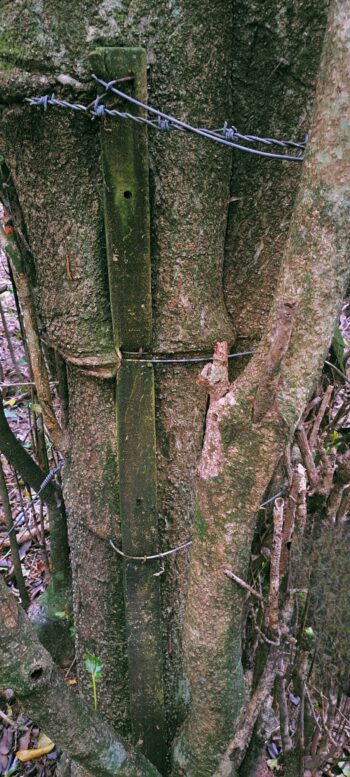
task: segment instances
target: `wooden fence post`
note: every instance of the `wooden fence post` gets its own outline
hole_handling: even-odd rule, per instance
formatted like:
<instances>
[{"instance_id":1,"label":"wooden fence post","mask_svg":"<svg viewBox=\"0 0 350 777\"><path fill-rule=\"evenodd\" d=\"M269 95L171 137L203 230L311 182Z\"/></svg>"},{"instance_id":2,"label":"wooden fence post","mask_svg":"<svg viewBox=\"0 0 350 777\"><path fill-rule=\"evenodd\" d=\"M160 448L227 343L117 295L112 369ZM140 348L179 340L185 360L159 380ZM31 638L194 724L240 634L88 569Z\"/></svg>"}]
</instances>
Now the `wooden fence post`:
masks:
<instances>
[{"instance_id":1,"label":"wooden fence post","mask_svg":"<svg viewBox=\"0 0 350 777\"><path fill-rule=\"evenodd\" d=\"M104 209L111 310L116 354L151 350L152 327L149 192L149 171L146 127L126 119L101 119L101 141L104 187ZM121 529L123 552L131 556L145 556L159 552L157 523L154 376L152 363L139 363L122 358L117 369L117 425L119 456ZM131 716L135 739L142 740L145 754L160 770L164 770L166 759L166 744L163 678L162 631L158 567L157 561L137 562L125 559L121 562L116 555L116 563L124 563L124 575ZM146 53L143 49L109 48L96 50L90 57L95 74L107 81L131 74L134 80L122 85L137 99L146 101ZM110 92L108 106L131 112L139 109L125 105Z\"/></svg>"}]
</instances>

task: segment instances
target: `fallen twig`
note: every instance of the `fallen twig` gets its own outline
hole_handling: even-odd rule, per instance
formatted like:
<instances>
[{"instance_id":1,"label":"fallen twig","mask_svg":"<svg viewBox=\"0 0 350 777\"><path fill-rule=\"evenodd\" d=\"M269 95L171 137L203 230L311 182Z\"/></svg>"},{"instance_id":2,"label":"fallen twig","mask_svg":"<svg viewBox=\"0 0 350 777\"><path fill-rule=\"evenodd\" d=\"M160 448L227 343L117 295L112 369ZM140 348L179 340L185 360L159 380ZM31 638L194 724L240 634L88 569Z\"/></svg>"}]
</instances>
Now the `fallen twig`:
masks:
<instances>
[{"instance_id":1,"label":"fallen twig","mask_svg":"<svg viewBox=\"0 0 350 777\"><path fill-rule=\"evenodd\" d=\"M18 728L18 724L12 719L8 716L0 709L0 718L8 724L11 728L16 729Z\"/></svg>"},{"instance_id":2,"label":"fallen twig","mask_svg":"<svg viewBox=\"0 0 350 777\"><path fill-rule=\"evenodd\" d=\"M26 529L16 535L17 544L21 545L30 540L36 539L40 541L41 534L40 529L38 530L31 529L31 531ZM10 547L10 540L7 536L1 543L1 547ZM45 525L45 532L47 533L49 532L49 528Z\"/></svg>"}]
</instances>

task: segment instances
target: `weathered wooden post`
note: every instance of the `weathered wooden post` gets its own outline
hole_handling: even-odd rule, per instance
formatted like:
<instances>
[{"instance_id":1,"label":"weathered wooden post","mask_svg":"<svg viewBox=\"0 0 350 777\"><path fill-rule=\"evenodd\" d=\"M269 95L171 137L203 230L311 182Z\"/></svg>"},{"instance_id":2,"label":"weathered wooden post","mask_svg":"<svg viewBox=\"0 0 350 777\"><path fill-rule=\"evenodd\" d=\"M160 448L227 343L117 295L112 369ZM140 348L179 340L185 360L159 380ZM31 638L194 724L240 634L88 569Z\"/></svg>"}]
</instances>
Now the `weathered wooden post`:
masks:
<instances>
[{"instance_id":1,"label":"weathered wooden post","mask_svg":"<svg viewBox=\"0 0 350 777\"><path fill-rule=\"evenodd\" d=\"M158 552L156 453L155 436L154 374L152 363L137 363L138 352L150 352L152 340L152 320L148 154L146 129L132 121L119 121L112 123L102 121L100 131L103 171L105 228L112 323L117 365L117 430L119 457L120 499L122 550L128 556L147 556ZM166 762L161 613L157 561L143 563L130 559L123 559L126 615L131 717L135 737L143 741L145 755L162 770ZM98 75L108 81L119 76L132 75L131 88L133 97L146 102L146 52L141 49L100 49L91 56L92 65Z\"/></svg>"}]
</instances>

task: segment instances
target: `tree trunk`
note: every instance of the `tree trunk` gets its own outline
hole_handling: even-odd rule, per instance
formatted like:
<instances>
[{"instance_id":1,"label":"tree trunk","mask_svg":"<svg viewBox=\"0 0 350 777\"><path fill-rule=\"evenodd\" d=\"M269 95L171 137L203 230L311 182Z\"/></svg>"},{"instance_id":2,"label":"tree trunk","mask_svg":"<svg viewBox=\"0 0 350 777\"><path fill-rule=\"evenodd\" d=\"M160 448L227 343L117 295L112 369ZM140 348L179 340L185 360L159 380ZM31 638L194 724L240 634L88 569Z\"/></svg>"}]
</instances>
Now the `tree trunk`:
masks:
<instances>
[{"instance_id":1,"label":"tree trunk","mask_svg":"<svg viewBox=\"0 0 350 777\"><path fill-rule=\"evenodd\" d=\"M329 2L325 0L316 3L304 2L301 7L291 0L270 0L266 3L255 5L245 0L233 4L234 23L233 36L233 115L239 129L250 130L263 137L286 138L302 141L305 133L309 133L315 89ZM275 291L302 167L297 165L265 160L236 152L234 156L234 166L231 185L231 196L235 198L230 204L225 257L225 290L227 305L236 325L238 350L244 350L257 344L264 331Z\"/></svg>"},{"instance_id":2,"label":"tree trunk","mask_svg":"<svg viewBox=\"0 0 350 777\"><path fill-rule=\"evenodd\" d=\"M10 686L14 691L18 700L23 703L27 712L53 740L58 742L73 759L98 777L117 775L128 775L132 777L156 777L160 773L139 752L132 750L128 744L114 732L110 725L96 714L68 687L48 653L39 642L35 632L24 612L18 607L12 594L1 579L0 584L0 620L2 636L0 654L0 683L5 687Z\"/></svg>"},{"instance_id":3,"label":"tree trunk","mask_svg":"<svg viewBox=\"0 0 350 777\"><path fill-rule=\"evenodd\" d=\"M304 61L310 81L315 74L323 28L323 3L311 23L308 4L296 19L292 0L271 2L258 13L254 8L223 2L174 0L164 9L152 0L88 1L83 6L62 0L31 8L22 0L15 6L8 0L1 5L0 22L7 32L0 32L0 89L4 102L0 144L17 188L36 269L35 300L47 343L65 358L68 369L70 447L63 474L68 507L79 674L85 694L89 694L82 661L86 651L95 652L106 667L101 686L101 709L123 734L130 732L132 715L127 678L127 649L121 560L108 545L110 536L120 548L121 536L118 494L115 386L116 359L111 322L103 216L102 179L98 123L81 114L53 108L44 113L23 103L23 97L53 92L85 104L95 97L89 54L97 47L143 47L147 50L149 102L195 125L216 127L233 117L233 101L248 123L241 130L293 134L308 123L304 116L313 91L312 85L291 96L285 85L280 105L292 104L283 124L262 107L271 81L271 99L274 103L282 67L273 70L280 40L291 46L295 62ZM295 396L285 398L278 388L287 418L283 427L276 409L265 417L259 405L260 425L251 421L252 400L263 375L267 382L267 399L261 388L259 400L264 409L270 398L265 355L269 350L269 338L234 390L211 405L206 421L206 442L202 459L198 509L195 505L195 474L202 447L207 401L204 390L196 384L196 364L155 365L158 498L160 549L174 548L190 538L195 514L193 569L186 632L186 677L183 670L182 629L188 582L189 550L169 556L161 579L166 705L170 741L188 709L190 681L193 711L176 751L178 772L184 762L188 776L211 774L224 750L243 702L240 650L241 594L217 570L218 559L245 573L256 505L300 413L335 319L329 305L338 301L341 291L335 261L331 246L329 276L320 280L310 259L308 273L315 273L307 305L315 305L316 327L307 326L301 300L299 305L291 341L296 353L305 334L311 335L307 351L289 364L286 380L295 381ZM259 338L270 303L296 183L298 165L264 161L258 164L236 158L233 176L230 150L176 132L159 134L149 130L153 317L153 354L195 356L211 353L217 340L234 344L237 322L240 335ZM253 71L265 64L264 54L275 16L279 17L278 35L273 29L274 51L257 109L248 106L250 82L240 81L241 63L250 47ZM278 294L286 315L309 281L302 276L299 290ZM229 193L246 198L238 207L242 226L233 217ZM263 191L266 175L271 196L283 215L281 224ZM225 306L222 282L226 240L226 296L234 324ZM291 265L296 239L291 232L285 267ZM309 224L300 204L298 218L311 233L318 223ZM312 153L306 175L321 175ZM320 290L325 298L324 326L319 317L322 300L313 302ZM250 261L253 265L251 295L246 285ZM310 255L318 247L316 230L310 238ZM247 207L247 187L254 201L254 208ZM218 618L213 623L211 605L218 606ZM213 455L217 452L218 472L212 470ZM261 294L261 313L257 314L257 296ZM283 208L275 202L283 191ZM302 261L294 260L299 273Z\"/></svg>"},{"instance_id":4,"label":"tree trunk","mask_svg":"<svg viewBox=\"0 0 350 777\"><path fill-rule=\"evenodd\" d=\"M191 573L185 628L185 653L188 683L191 690L191 709L176 750L179 772L194 777L212 774L240 712L243 698L243 678L241 664L241 635L243 594L222 573L229 566L241 579L246 577L256 511L278 461L292 436L328 350L349 275L348 257L349 239L347 224L350 206L349 187L349 147L347 98L350 75L348 9L339 1L332 5L319 79L313 125L300 187L268 329L257 352L242 375L220 399L211 399L199 472L197 512L194 527ZM226 761L216 774L229 774Z\"/></svg>"},{"instance_id":5,"label":"tree trunk","mask_svg":"<svg viewBox=\"0 0 350 777\"><path fill-rule=\"evenodd\" d=\"M2 78L2 91L10 95L11 104L4 111L2 146L18 190L36 266L37 285L34 291L47 342L62 354L68 363L69 387L70 448L63 473L68 510L73 576L73 593L80 679L84 681L83 656L87 649L97 653L106 667L101 696L104 711L123 731L130 730L129 703L126 681L126 649L121 577L123 565L108 545L109 536L120 546L116 474L114 388L111 380L116 366L111 333L101 209L101 168L97 122L91 123L84 116L54 112L43 115L15 98L57 87L56 77L67 73L81 81L90 81L91 72L86 60L82 70L81 58L98 44L146 45L148 56L149 100L197 124L221 124L230 113L230 88L232 16L226 4L192 3L163 14L159 25L159 8L149 1L126 4L123 12L106 15L104 4L88 3L85 16L68 2L49 7L43 19L27 11L24 2L19 14L12 14L10 5L2 7L1 20L7 23L6 45L9 69ZM152 351L169 355L210 352L218 337L233 341L234 331L223 302L222 276L231 166L230 151L174 133L168 137L150 133L154 334ZM163 549L172 548L190 538L193 509L193 481L202 441L206 399L195 383L196 367L189 365L155 367L160 528L160 542ZM183 715L186 692L182 678L181 631L188 572L188 551L167 562L162 588L166 658L166 692L170 738ZM46 76L38 76L36 62L50 62ZM86 86L87 102L92 99L96 87ZM71 98L82 100L80 92Z\"/></svg>"}]
</instances>

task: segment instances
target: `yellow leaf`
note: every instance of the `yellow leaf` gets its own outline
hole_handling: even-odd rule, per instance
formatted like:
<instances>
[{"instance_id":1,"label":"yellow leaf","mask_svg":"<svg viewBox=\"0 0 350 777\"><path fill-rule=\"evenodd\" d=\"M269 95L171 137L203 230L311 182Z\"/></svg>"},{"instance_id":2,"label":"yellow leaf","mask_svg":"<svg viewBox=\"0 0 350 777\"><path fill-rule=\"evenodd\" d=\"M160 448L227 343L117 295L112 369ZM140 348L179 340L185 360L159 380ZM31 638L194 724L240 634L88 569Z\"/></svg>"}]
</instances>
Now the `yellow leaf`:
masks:
<instances>
[{"instance_id":1,"label":"yellow leaf","mask_svg":"<svg viewBox=\"0 0 350 777\"><path fill-rule=\"evenodd\" d=\"M39 737L38 742L38 746L35 748L27 750L20 750L16 752L16 756L21 762L25 762L42 756L49 753L54 749L55 745L46 735L42 733Z\"/></svg>"},{"instance_id":2,"label":"yellow leaf","mask_svg":"<svg viewBox=\"0 0 350 777\"><path fill-rule=\"evenodd\" d=\"M45 733L41 732L38 739L37 747L45 747L50 746L52 750L53 749L55 745L52 741Z\"/></svg>"},{"instance_id":3,"label":"yellow leaf","mask_svg":"<svg viewBox=\"0 0 350 777\"><path fill-rule=\"evenodd\" d=\"M74 679L69 679L68 681L68 685L72 686L77 684L77 680L73 678Z\"/></svg>"}]
</instances>

